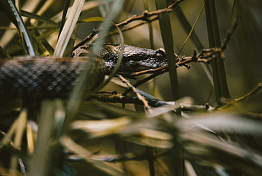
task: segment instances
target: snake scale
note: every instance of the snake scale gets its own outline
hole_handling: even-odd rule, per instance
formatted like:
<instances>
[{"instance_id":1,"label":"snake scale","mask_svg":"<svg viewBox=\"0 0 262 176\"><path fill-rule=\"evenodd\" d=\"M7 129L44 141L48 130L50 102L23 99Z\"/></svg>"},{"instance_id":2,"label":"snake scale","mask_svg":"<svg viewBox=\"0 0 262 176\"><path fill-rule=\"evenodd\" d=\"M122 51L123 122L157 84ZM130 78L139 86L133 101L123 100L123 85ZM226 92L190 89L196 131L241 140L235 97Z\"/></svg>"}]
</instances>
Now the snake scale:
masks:
<instances>
[{"instance_id":1,"label":"snake scale","mask_svg":"<svg viewBox=\"0 0 262 176\"><path fill-rule=\"evenodd\" d=\"M58 96L66 94L72 90L73 86L77 83L79 75L84 68L85 64L90 60L87 57L92 45L87 45L85 44L73 51L73 58L64 58L42 57L34 58L27 56L17 57L0 61L0 98L21 95L33 95L37 94ZM157 68L167 64L165 53L163 49L154 50L136 47L124 44L123 57L118 73L126 75L135 72L150 69ZM121 45L112 45L108 44L103 46L95 58L94 66L90 71L88 76L94 77L93 81L88 86L92 89L103 80L105 74L109 74L114 67L121 51Z\"/></svg>"}]
</instances>

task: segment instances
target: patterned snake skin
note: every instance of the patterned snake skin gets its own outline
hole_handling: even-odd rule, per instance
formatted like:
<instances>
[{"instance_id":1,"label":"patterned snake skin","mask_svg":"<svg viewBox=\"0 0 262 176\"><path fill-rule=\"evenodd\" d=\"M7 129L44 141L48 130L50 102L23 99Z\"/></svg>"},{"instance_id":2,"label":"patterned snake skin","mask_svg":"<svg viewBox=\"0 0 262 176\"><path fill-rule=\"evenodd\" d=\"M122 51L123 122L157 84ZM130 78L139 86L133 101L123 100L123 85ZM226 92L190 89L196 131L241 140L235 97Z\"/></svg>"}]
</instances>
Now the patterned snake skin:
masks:
<instances>
[{"instance_id":1,"label":"patterned snake skin","mask_svg":"<svg viewBox=\"0 0 262 176\"><path fill-rule=\"evenodd\" d=\"M35 95L35 94L59 96L68 93L78 81L78 77L81 71L84 69L85 65L88 61L87 56L92 45L82 45L73 52L74 58L69 59L67 58L57 58L47 57L31 58L27 56L14 58L0 61L0 98L21 95ZM118 71L118 73L128 76L130 73L159 67L167 64L164 49L154 50L125 45L124 46L123 57L121 65ZM89 76L92 76L93 80L88 86L91 89L102 81L104 77L104 74L109 74L114 67L121 51L121 45L104 45L94 62L95 66L91 70Z\"/></svg>"},{"instance_id":2,"label":"patterned snake skin","mask_svg":"<svg viewBox=\"0 0 262 176\"><path fill-rule=\"evenodd\" d=\"M87 61L82 59L63 59L47 57L41 58L20 57L8 60L0 61L0 97L11 96L16 96L22 94L34 95L38 94L45 95L51 95L59 96L69 92L73 87L77 83L79 74L84 68ZM90 84L90 89L94 88L98 84L104 79L104 62L100 59L95 59L94 62L95 67L91 69L90 74L94 78ZM98 67L99 72L96 71Z\"/></svg>"},{"instance_id":3,"label":"patterned snake skin","mask_svg":"<svg viewBox=\"0 0 262 176\"><path fill-rule=\"evenodd\" d=\"M167 65L167 61L165 52L162 48L155 50L137 47L128 45L124 45L123 48L123 56L121 64L119 70L118 68L118 73L127 76L131 73L140 71L145 70L157 68L162 66ZM105 61L106 69L106 74L110 73L110 72L114 67L118 59L121 52L121 45L119 44L112 45L110 44L104 44L98 55ZM81 46L74 51L73 54L74 57L85 57L87 56L92 45L87 45L87 44Z\"/></svg>"}]
</instances>

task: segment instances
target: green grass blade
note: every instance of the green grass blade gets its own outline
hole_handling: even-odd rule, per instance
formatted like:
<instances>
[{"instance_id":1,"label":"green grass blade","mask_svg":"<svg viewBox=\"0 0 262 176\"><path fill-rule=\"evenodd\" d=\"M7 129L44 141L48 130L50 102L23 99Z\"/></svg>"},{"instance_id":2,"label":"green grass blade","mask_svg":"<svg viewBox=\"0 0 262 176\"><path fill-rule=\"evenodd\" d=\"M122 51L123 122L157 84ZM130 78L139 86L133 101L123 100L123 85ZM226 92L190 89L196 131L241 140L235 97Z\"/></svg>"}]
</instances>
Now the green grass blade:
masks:
<instances>
[{"instance_id":1,"label":"green grass blade","mask_svg":"<svg viewBox=\"0 0 262 176\"><path fill-rule=\"evenodd\" d=\"M179 99L179 88L177 75L176 64L176 59L174 54L173 43L173 38L172 31L169 14L167 13L161 13L159 16L159 21L162 38L165 50L166 50L166 55L169 69L169 73L171 85L172 95L172 99L175 100ZM170 159L175 163L171 170L172 175L183 176L184 174L184 162L182 158L183 154L182 148L177 144L179 143L175 143L174 146L174 152L171 157ZM157 10L158 9L162 9L167 7L165 1L161 0L155 0ZM177 111L178 114L180 114L180 111Z\"/></svg>"},{"instance_id":2,"label":"green grass blade","mask_svg":"<svg viewBox=\"0 0 262 176\"><path fill-rule=\"evenodd\" d=\"M215 91L216 96L216 100L218 104L221 104L221 100L224 98L230 98L229 92L228 90L226 77L224 65L222 58L220 54L218 54L217 57L212 63L213 78ZM210 48L220 47L221 43L219 33L217 18L216 10L215 5L215 1L213 0L205 0L206 19L208 34Z\"/></svg>"},{"instance_id":3,"label":"green grass blade","mask_svg":"<svg viewBox=\"0 0 262 176\"><path fill-rule=\"evenodd\" d=\"M37 14L32 13L22 10L21 11L21 15L25 17L27 17L31 19L33 19L46 23L55 27L59 26L58 25L58 24L51 20L43 16L35 15Z\"/></svg>"},{"instance_id":4,"label":"green grass blade","mask_svg":"<svg viewBox=\"0 0 262 176\"><path fill-rule=\"evenodd\" d=\"M66 17L68 10L70 2L70 0L65 0L64 5L63 14L62 15L62 19L60 24L60 28L58 37L59 37L61 33L65 23L66 19Z\"/></svg>"},{"instance_id":5,"label":"green grass blade","mask_svg":"<svg viewBox=\"0 0 262 176\"><path fill-rule=\"evenodd\" d=\"M30 36L26 28L20 15L12 1L13 0L8 0L9 5L11 9L12 10L17 22L19 27L19 31L22 33L21 37L24 41L27 47L27 48L29 55L34 57L36 56L36 52L35 51L34 46L30 38Z\"/></svg>"},{"instance_id":6,"label":"green grass blade","mask_svg":"<svg viewBox=\"0 0 262 176\"><path fill-rule=\"evenodd\" d=\"M168 63L171 86L173 96L173 100L179 99L179 88L177 75L176 64L176 59L174 54L173 43L172 31L169 14L167 13L161 13L159 16L159 21L161 32L163 42L166 53ZM167 7L165 1L157 0L155 0L157 9L162 9Z\"/></svg>"}]
</instances>

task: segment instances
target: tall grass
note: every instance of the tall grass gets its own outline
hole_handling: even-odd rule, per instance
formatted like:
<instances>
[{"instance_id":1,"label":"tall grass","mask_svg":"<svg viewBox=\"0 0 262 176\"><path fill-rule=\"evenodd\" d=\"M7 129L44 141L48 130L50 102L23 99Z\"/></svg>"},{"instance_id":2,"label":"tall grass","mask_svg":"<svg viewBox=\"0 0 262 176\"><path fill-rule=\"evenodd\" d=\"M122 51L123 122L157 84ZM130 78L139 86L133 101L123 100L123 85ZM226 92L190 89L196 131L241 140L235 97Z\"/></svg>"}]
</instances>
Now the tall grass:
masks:
<instances>
[{"instance_id":1,"label":"tall grass","mask_svg":"<svg viewBox=\"0 0 262 176\"><path fill-rule=\"evenodd\" d=\"M239 68L251 67L259 70L260 64L256 48L261 44L261 40L250 40L247 48L243 49L243 43L237 43L243 36L242 30L246 33L261 32L259 17L251 14L259 13L257 9L261 10L262 4L258 2L256 7L246 2L249 6L244 11L244 20L240 22L241 31L237 28L228 46L227 50L222 53L217 53L209 65L204 65L205 73L197 63L191 63L192 70L176 67L177 59L173 52L180 50L182 46L176 48L176 44L186 42L183 52L189 52L188 56L192 55L195 47L200 53L203 48L217 48L221 46L220 40L226 32L231 19L222 19L221 8L226 13L232 15L232 7L239 9L243 8L244 1L235 1L235 5L226 0L220 2L212 0L199 1L182 1L175 7L160 14L152 21L145 16L142 23L136 21L116 28L117 24L136 14L148 14L143 10L166 9L169 4L162 0L150 1L125 1L121 0L109 1L74 1L72 8L69 7L69 1L65 1L58 12L50 6L47 13L34 11L17 11L10 1L0 1L0 8L7 18L5 20L13 22L18 29L17 41L12 40L0 48L0 59L10 59L27 51L29 56L40 56L51 55L57 57L70 56L71 52L69 48L73 48L75 35L77 43L92 31L95 26L100 29L94 44L92 57L99 52L103 43L118 41L138 46L164 47L168 63L168 73L158 77L156 81L156 96L151 95L150 83L145 82L135 91L145 97L146 101L157 106L147 111L143 107L136 111L135 105L143 105L134 94L127 94L128 86L113 78L122 59L118 61L116 68L106 81L93 89L89 89L85 86L100 81L97 74L93 73L96 62L91 60L86 66L68 99L37 97L21 98L17 100L0 98L0 124L1 138L0 153L1 157L0 173L17 175L21 173L28 175L170 175L208 176L213 175L262 175L261 136L262 132L261 113L261 84L249 91L243 88L249 87L242 79L241 74L253 77L248 81L254 84L262 81L260 75L245 73L233 73ZM209 104L197 105L193 102L202 102L196 97L205 97L210 91L205 88L213 81L215 101L209 100ZM204 4L205 15L200 15L199 10L189 3ZM239 90L248 94L239 93L238 97L230 96L229 91ZM107 36L111 31L119 33L119 37ZM21 15L30 19L24 24ZM241 24L248 21L247 16L252 27ZM132 82L139 84L143 76ZM8 33L9 28L5 28L0 34ZM188 41L186 36L182 35L181 31L190 35ZM256 52L248 55L246 50L252 50ZM161 101L165 94L167 99L173 101ZM38 10L45 2L38 2ZM182 95L191 95L193 98L183 97ZM53 0L54 7L60 5ZM243 51L245 58L239 57ZM120 58L124 55L121 51Z\"/></svg>"}]
</instances>

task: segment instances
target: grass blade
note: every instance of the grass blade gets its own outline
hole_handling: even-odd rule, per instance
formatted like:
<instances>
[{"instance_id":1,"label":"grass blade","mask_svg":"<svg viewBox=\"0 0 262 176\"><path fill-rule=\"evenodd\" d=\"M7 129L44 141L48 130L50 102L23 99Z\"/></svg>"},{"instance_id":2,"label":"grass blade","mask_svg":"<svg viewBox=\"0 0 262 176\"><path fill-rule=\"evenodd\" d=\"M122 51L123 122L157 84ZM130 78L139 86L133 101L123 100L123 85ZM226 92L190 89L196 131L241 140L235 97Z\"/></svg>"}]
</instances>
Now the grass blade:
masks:
<instances>
[{"instance_id":1,"label":"grass blade","mask_svg":"<svg viewBox=\"0 0 262 176\"><path fill-rule=\"evenodd\" d=\"M65 24L58 40L54 53L54 57L63 57L64 53L70 39L76 24L80 14L85 1L83 0L75 0L73 5L72 7L72 11L71 11L69 16L65 23Z\"/></svg>"},{"instance_id":2,"label":"grass blade","mask_svg":"<svg viewBox=\"0 0 262 176\"><path fill-rule=\"evenodd\" d=\"M17 33L16 31L5 31L5 32L1 37L0 42L2 47L5 48L7 46ZM22 9L26 11L30 12L34 11L41 0L36 0L32 1L30 0L26 0L23 5L21 9ZM7 7L11 10L8 5L6 0L2 0L4 1L0 1L2 2L0 3L7 4L7 6L3 6L3 7ZM24 19L24 23L25 23L29 20L28 19L29 18ZM15 26L12 24L10 24L9 27L12 28ZM3 4L0 4L0 6L1 5ZM14 19L16 22L15 18Z\"/></svg>"},{"instance_id":3,"label":"grass blade","mask_svg":"<svg viewBox=\"0 0 262 176\"><path fill-rule=\"evenodd\" d=\"M59 37L61 33L65 23L66 19L66 17L68 10L70 2L70 0L65 0L64 5L63 13L61 22L60 27L59 33L58 37Z\"/></svg>"},{"instance_id":4,"label":"grass blade","mask_svg":"<svg viewBox=\"0 0 262 176\"><path fill-rule=\"evenodd\" d=\"M24 39L25 44L26 44L29 55L34 57L36 56L36 52L35 51L34 46L31 40L27 30L19 13L12 1L13 0L8 0L9 5L11 9L12 10L18 24L19 30L22 35L21 36L22 42Z\"/></svg>"},{"instance_id":5,"label":"grass blade","mask_svg":"<svg viewBox=\"0 0 262 176\"><path fill-rule=\"evenodd\" d=\"M56 27L58 26L57 23L56 23L53 21L43 16L40 16L36 14L32 13L22 10L21 11L21 15L27 17L31 19L33 19L46 23L50 25L54 25L52 26Z\"/></svg>"},{"instance_id":6,"label":"grass blade","mask_svg":"<svg viewBox=\"0 0 262 176\"><path fill-rule=\"evenodd\" d=\"M220 54L218 54L217 57L212 63L213 78L216 97L217 102L220 106L222 98L230 98L229 92L228 90L226 77L224 65L222 58ZM215 5L215 1L213 0L205 0L206 19L208 34L210 48L220 47L221 43L219 33L217 18L216 10Z\"/></svg>"},{"instance_id":7,"label":"grass blade","mask_svg":"<svg viewBox=\"0 0 262 176\"><path fill-rule=\"evenodd\" d=\"M51 168L54 163L50 163L51 151L52 147L51 143L52 137L53 128L54 120L55 107L54 100L46 100L42 102L41 111L39 119L39 129L37 137L37 139L34 152L30 161L30 165L28 175L30 176L37 175L41 176L48 175L51 173ZM50 124L51 125L46 125L46 124Z\"/></svg>"},{"instance_id":8,"label":"grass blade","mask_svg":"<svg viewBox=\"0 0 262 176\"><path fill-rule=\"evenodd\" d=\"M163 13L159 14L159 23L164 46L166 53L169 69L169 73L171 85L172 92L173 96L173 100L175 100L179 98L179 88L177 75L176 64L176 59L174 54L173 43L172 31L169 14L167 13ZM162 9L167 7L165 1L157 0L155 0L157 9Z\"/></svg>"},{"instance_id":9,"label":"grass blade","mask_svg":"<svg viewBox=\"0 0 262 176\"><path fill-rule=\"evenodd\" d=\"M169 69L169 73L171 85L173 100L175 100L179 99L179 88L177 75L176 64L176 59L174 54L173 43L172 29L171 27L170 18L168 13L162 13L160 14L159 15L159 21L162 38L165 50L166 50L166 55ZM170 157L172 157L172 162L176 163L173 167L172 175L183 176L184 174L184 162L181 156L183 156L182 148L177 144L179 143L175 143L174 146L174 154ZM155 1L157 9L162 9L167 7L165 1L161 0L157 0ZM181 111L177 111L178 116L180 112Z\"/></svg>"},{"instance_id":10,"label":"grass blade","mask_svg":"<svg viewBox=\"0 0 262 176\"><path fill-rule=\"evenodd\" d=\"M87 76L90 71L95 64L94 61L90 60L90 63L86 64L86 68L81 74L79 77L79 81L77 85L74 88L71 94L71 96L68 103L67 110L67 118L65 122L64 131L62 132L66 133L66 130L68 126L73 119L84 96L87 97L91 95L96 91L99 89L91 90L88 91L85 96L83 91L86 89L86 84L92 79L96 79L94 78L90 78L93 76ZM116 17L120 11L122 6L124 2L123 0L116 0L113 5L110 13L108 17L102 24L103 27L97 38L96 42L94 43L93 52L94 53L98 52L106 37L109 30L112 25L112 22ZM101 88L100 86L97 88Z\"/></svg>"}]
</instances>

